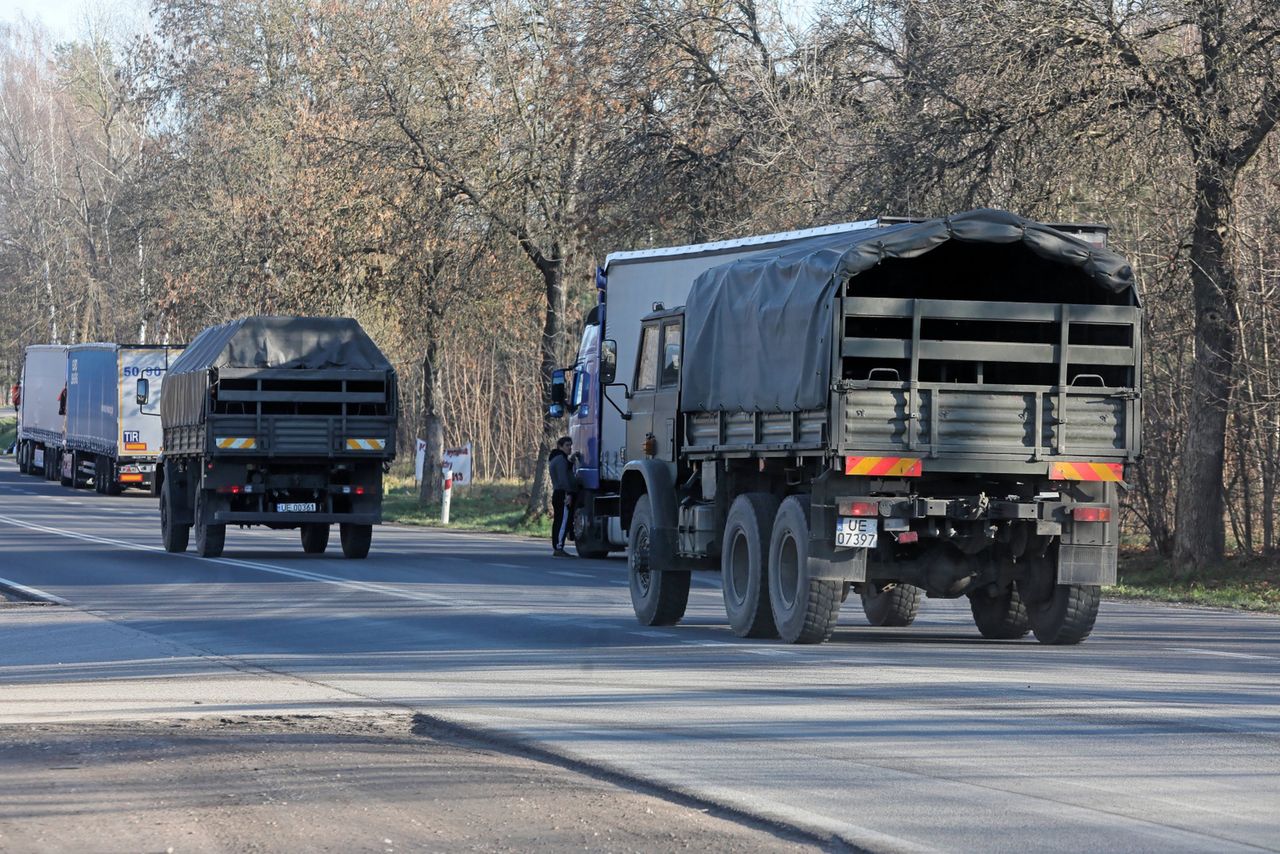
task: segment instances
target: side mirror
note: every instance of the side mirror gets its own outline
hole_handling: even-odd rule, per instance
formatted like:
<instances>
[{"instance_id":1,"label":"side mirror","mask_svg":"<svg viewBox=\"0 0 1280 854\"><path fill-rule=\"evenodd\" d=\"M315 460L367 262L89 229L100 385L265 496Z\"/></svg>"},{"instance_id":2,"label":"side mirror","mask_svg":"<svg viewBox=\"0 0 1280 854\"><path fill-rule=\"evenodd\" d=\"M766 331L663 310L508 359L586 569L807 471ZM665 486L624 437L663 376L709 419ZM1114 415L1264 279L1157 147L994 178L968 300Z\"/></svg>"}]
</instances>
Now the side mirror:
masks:
<instances>
[{"instance_id":1,"label":"side mirror","mask_svg":"<svg viewBox=\"0 0 1280 854\"><path fill-rule=\"evenodd\" d=\"M617 364L617 345L614 339L606 339L602 342L600 370L603 385L609 385L615 381Z\"/></svg>"},{"instance_id":2,"label":"side mirror","mask_svg":"<svg viewBox=\"0 0 1280 854\"><path fill-rule=\"evenodd\" d=\"M139 378L136 383L136 402L138 406L146 405L149 401L149 380L145 378Z\"/></svg>"},{"instance_id":3,"label":"side mirror","mask_svg":"<svg viewBox=\"0 0 1280 854\"><path fill-rule=\"evenodd\" d=\"M564 369L557 369L552 372L551 387L550 391L551 401L548 411L549 418L560 418L564 416L567 397L566 388L566 373Z\"/></svg>"}]
</instances>

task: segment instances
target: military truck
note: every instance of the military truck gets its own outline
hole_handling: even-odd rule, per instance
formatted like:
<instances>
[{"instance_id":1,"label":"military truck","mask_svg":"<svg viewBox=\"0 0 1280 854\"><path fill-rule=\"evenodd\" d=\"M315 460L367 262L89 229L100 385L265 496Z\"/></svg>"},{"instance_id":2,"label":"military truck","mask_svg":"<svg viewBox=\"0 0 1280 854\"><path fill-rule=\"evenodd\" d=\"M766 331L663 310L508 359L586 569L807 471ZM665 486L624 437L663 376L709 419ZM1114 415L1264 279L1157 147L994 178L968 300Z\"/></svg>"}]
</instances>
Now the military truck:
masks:
<instances>
[{"instance_id":1,"label":"military truck","mask_svg":"<svg viewBox=\"0 0 1280 854\"><path fill-rule=\"evenodd\" d=\"M719 568L728 623L737 635L815 644L830 638L845 597L857 593L872 624L901 627L913 622L922 597L967 597L979 632L987 638L1014 639L1033 631L1041 643L1074 644L1088 637L1097 616L1100 586L1116 581L1119 490L1140 453L1140 372L1142 313L1130 265L1101 245L1102 228L1046 226L1000 211L980 210L941 219L885 224L802 239L706 270L692 281L683 307L655 306L636 322L640 337L632 371L620 376L626 458L616 494L594 496L596 513L619 518L626 535L632 605L644 625L672 625L684 615L692 571Z\"/></svg>"},{"instance_id":2,"label":"military truck","mask_svg":"<svg viewBox=\"0 0 1280 854\"><path fill-rule=\"evenodd\" d=\"M16 451L17 463L21 472L53 480L59 476L65 435L65 397L67 366L67 349L66 345L30 345L25 349L20 388L20 401Z\"/></svg>"},{"instance_id":3,"label":"military truck","mask_svg":"<svg viewBox=\"0 0 1280 854\"><path fill-rule=\"evenodd\" d=\"M97 493L114 495L129 487L156 492L156 461L161 449L161 428L159 406L163 381L169 360L178 354L181 348L159 345L88 343L68 347L66 369L66 435L61 467L61 483L76 487L92 485Z\"/></svg>"},{"instance_id":4,"label":"military truck","mask_svg":"<svg viewBox=\"0 0 1280 854\"><path fill-rule=\"evenodd\" d=\"M350 559L368 556L373 525L381 522L382 476L395 456L398 405L396 373L389 362L356 321L347 318L257 316L205 329L170 366L161 401L164 446L160 498L162 539L168 552L185 552L194 528L196 553L210 558L222 554L227 524L298 530L306 553L324 553L332 524L338 523L343 554ZM139 387L139 400L150 390Z\"/></svg>"}]
</instances>

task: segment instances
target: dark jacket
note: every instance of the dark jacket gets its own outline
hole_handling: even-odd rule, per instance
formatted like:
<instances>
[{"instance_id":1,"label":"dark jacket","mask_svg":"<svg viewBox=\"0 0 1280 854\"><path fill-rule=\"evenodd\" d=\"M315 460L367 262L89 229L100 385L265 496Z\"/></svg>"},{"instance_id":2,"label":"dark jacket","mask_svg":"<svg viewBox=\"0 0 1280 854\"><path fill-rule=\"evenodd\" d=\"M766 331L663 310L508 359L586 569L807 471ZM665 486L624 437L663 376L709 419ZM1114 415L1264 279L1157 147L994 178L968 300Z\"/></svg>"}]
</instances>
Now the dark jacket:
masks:
<instances>
[{"instance_id":1,"label":"dark jacket","mask_svg":"<svg viewBox=\"0 0 1280 854\"><path fill-rule=\"evenodd\" d=\"M552 489L570 493L575 492L577 488L570 461L565 453L558 448L554 448L549 455L549 470L551 478Z\"/></svg>"}]
</instances>

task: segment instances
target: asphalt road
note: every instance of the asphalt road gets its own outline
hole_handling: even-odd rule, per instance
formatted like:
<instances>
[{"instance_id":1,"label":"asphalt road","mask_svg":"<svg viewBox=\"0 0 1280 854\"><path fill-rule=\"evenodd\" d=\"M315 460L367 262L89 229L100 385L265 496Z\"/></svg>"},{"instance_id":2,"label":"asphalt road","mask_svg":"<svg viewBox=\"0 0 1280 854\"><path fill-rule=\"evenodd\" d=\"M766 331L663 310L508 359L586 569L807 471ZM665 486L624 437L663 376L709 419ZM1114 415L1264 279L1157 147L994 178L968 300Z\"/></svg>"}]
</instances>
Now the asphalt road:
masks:
<instances>
[{"instance_id":1,"label":"asphalt road","mask_svg":"<svg viewBox=\"0 0 1280 854\"><path fill-rule=\"evenodd\" d=\"M227 710L245 714L341 707L405 709L514 740L763 818L838 838L870 850L1077 851L1280 851L1280 618L1210 610L1105 602L1093 638L1077 648L980 639L962 602L929 601L911 629L871 629L852 600L832 640L817 648L738 640L726 627L717 577L696 578L687 618L676 628L648 629L633 621L622 561L554 560L543 542L386 526L376 530L369 560L345 561L334 544L327 556L303 556L295 532L229 530L225 557L211 560L163 553L154 501L141 496L103 497L20 476L8 461L0 464L0 578L49 592L95 617L107 617L122 641L85 640L70 608L65 625L28 632L0 628L0 723L108 718L120 710L155 716ZM182 697L174 678L204 672L222 674L216 691Z\"/></svg>"}]
</instances>

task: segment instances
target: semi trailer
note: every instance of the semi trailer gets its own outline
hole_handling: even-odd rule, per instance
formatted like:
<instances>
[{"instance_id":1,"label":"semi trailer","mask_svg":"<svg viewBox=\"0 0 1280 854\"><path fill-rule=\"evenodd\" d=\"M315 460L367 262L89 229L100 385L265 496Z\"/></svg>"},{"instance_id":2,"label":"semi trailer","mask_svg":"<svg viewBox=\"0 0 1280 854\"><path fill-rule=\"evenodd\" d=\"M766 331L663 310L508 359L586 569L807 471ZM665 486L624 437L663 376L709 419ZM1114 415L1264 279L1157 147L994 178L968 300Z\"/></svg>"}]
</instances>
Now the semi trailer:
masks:
<instances>
[{"instance_id":1,"label":"semi trailer","mask_svg":"<svg viewBox=\"0 0 1280 854\"><path fill-rule=\"evenodd\" d=\"M20 471L53 480L61 470L61 456L65 440L65 398L67 362L67 347L62 345L30 345L25 349L20 386L16 456Z\"/></svg>"},{"instance_id":2,"label":"semi trailer","mask_svg":"<svg viewBox=\"0 0 1280 854\"><path fill-rule=\"evenodd\" d=\"M162 435L159 404L167 365L182 349L163 345L125 345L110 343L90 343L69 346L66 361L65 436L61 465L61 481L65 485L78 487L92 485L98 493L114 495L129 487L156 492L156 461L161 451Z\"/></svg>"},{"instance_id":3,"label":"semi trailer","mask_svg":"<svg viewBox=\"0 0 1280 854\"><path fill-rule=\"evenodd\" d=\"M342 552L349 558L367 557L374 525L381 522L382 476L395 456L398 405L396 373L389 362L356 321L348 318L257 316L207 328L170 365L161 402L163 437L160 498L162 539L168 552L184 552L194 531L196 552L214 558L223 552L227 525L298 529L305 553L323 553L328 545L331 524L339 524Z\"/></svg>"},{"instance_id":4,"label":"semi trailer","mask_svg":"<svg viewBox=\"0 0 1280 854\"><path fill-rule=\"evenodd\" d=\"M587 494L582 524L603 550L625 531L632 606L644 625L673 625L683 617L692 571L719 569L728 624L737 635L815 644L831 636L842 602L856 592L872 625L909 626L923 597L968 598L975 625L984 637L1010 639L1032 632L1043 643L1079 643L1093 630L1101 586L1116 581L1119 494L1141 452L1140 381L1142 312L1130 265L1105 247L1105 228L1039 224L1002 211L981 210L928 221L874 221L826 234L802 234L706 268L689 280L684 294L623 313L613 299L613 277L605 270L604 300L582 340L592 347L553 390L553 405L566 406L581 433L599 430L597 447L619 447L620 475ZM664 262L703 251L693 247L654 256ZM587 477L596 459L590 443L582 443ZM672 288L669 280L651 271L648 281ZM628 347L608 333L626 328ZM616 411L615 428L599 416Z\"/></svg>"}]
</instances>

